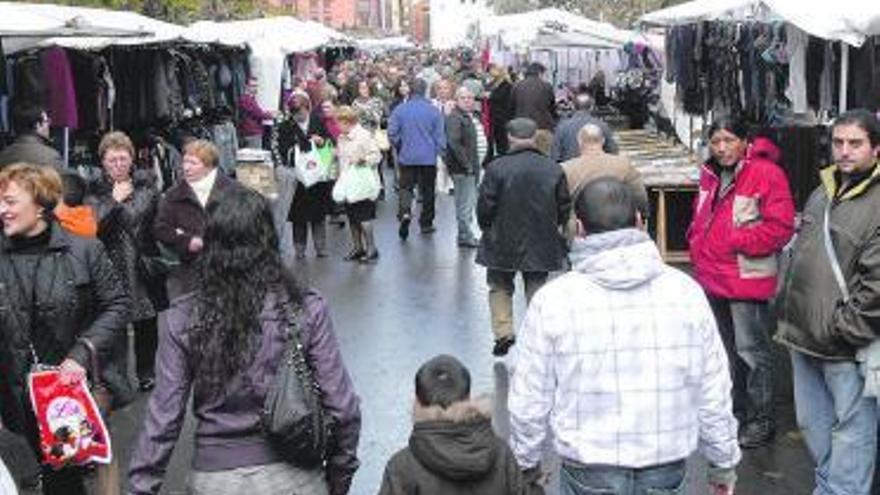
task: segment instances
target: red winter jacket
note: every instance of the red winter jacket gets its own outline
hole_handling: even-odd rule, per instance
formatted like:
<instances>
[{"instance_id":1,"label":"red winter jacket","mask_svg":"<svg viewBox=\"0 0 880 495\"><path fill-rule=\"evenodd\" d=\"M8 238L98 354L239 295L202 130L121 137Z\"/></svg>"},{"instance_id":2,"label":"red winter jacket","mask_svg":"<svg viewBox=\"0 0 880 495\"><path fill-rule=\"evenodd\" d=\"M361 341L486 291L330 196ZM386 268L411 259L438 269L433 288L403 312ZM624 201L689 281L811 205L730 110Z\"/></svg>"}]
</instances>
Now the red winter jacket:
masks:
<instances>
[{"instance_id":1,"label":"red winter jacket","mask_svg":"<svg viewBox=\"0 0 880 495\"><path fill-rule=\"evenodd\" d=\"M695 202L693 219L688 231L691 258L695 277L708 293L715 296L732 299L765 301L773 297L776 287L778 266L777 254L788 242L793 234L795 210L785 172L776 163L779 159L779 150L767 139L757 138L749 147L744 160L737 166L733 183L720 192L720 179L711 165L705 164L701 169L699 194Z\"/></svg>"}]
</instances>

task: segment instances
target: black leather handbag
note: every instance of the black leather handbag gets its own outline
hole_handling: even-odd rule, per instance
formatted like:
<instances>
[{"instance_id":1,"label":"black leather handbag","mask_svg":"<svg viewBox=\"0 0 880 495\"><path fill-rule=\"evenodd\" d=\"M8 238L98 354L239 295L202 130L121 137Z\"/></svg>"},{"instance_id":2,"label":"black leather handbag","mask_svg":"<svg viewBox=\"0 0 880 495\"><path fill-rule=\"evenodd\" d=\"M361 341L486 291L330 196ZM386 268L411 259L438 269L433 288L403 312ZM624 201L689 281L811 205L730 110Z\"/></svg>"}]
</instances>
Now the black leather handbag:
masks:
<instances>
[{"instance_id":1,"label":"black leather handbag","mask_svg":"<svg viewBox=\"0 0 880 495\"><path fill-rule=\"evenodd\" d=\"M299 335L298 314L293 314L287 326L285 350L274 381L267 394L261 416L261 420L264 431L280 456L286 461L299 466L308 468L322 465L330 449L332 430L332 419L324 410L321 399L321 391L311 367L306 359Z\"/></svg>"}]
</instances>

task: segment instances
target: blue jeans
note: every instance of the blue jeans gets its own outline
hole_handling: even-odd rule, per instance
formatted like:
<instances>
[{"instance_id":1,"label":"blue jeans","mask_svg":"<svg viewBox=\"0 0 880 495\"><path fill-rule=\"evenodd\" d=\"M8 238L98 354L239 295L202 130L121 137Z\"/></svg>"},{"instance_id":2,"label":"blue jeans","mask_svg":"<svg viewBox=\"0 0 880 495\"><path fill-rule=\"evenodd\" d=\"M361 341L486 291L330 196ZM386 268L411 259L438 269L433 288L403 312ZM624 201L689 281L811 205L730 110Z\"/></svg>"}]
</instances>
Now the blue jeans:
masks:
<instances>
[{"instance_id":1,"label":"blue jeans","mask_svg":"<svg viewBox=\"0 0 880 495\"><path fill-rule=\"evenodd\" d=\"M295 494L328 495L328 489L324 476L324 471L320 469L306 470L287 463L276 463L264 465L250 466L220 471L209 472L197 471L191 472L188 489L188 495L239 495L243 494L264 495L284 495Z\"/></svg>"},{"instance_id":2,"label":"blue jeans","mask_svg":"<svg viewBox=\"0 0 880 495\"><path fill-rule=\"evenodd\" d=\"M877 437L877 401L863 396L864 378L856 361L830 361L814 358L796 351L791 351L797 421L803 432L807 445L816 465L814 495L869 495L875 463Z\"/></svg>"},{"instance_id":3,"label":"blue jeans","mask_svg":"<svg viewBox=\"0 0 880 495\"><path fill-rule=\"evenodd\" d=\"M728 356L733 384L734 411L742 424L757 423L762 427L773 430L775 424L775 418L773 397L774 391L774 358L771 346L769 303L762 301L746 301L725 299L710 296L709 298Z\"/></svg>"},{"instance_id":4,"label":"blue jeans","mask_svg":"<svg viewBox=\"0 0 880 495\"><path fill-rule=\"evenodd\" d=\"M560 474L561 495L683 495L687 493L686 480L686 462L683 460L657 466L638 469L623 468L614 466L593 465L589 466L563 461Z\"/></svg>"},{"instance_id":5,"label":"blue jeans","mask_svg":"<svg viewBox=\"0 0 880 495\"><path fill-rule=\"evenodd\" d=\"M473 230L474 217L477 199L477 175L453 174L452 178L454 185L454 195L458 230L457 241L460 243L469 243L474 242L478 239Z\"/></svg>"}]
</instances>

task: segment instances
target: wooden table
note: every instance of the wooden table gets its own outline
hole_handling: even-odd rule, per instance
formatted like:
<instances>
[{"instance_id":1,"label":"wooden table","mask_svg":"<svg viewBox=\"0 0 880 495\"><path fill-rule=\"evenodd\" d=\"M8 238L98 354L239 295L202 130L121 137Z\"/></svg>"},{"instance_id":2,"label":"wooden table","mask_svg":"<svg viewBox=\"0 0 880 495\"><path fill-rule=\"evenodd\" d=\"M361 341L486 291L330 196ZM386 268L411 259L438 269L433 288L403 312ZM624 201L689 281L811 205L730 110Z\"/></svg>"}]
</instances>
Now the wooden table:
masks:
<instances>
[{"instance_id":1,"label":"wooden table","mask_svg":"<svg viewBox=\"0 0 880 495\"><path fill-rule=\"evenodd\" d=\"M675 194L695 194L698 190L697 184L690 183L686 184L647 184L648 195L656 197L656 205L654 217L650 221L654 221L655 229L655 240L661 255L666 262L673 263L690 263L690 258L687 250L674 250L669 247L670 242L668 196Z\"/></svg>"}]
</instances>

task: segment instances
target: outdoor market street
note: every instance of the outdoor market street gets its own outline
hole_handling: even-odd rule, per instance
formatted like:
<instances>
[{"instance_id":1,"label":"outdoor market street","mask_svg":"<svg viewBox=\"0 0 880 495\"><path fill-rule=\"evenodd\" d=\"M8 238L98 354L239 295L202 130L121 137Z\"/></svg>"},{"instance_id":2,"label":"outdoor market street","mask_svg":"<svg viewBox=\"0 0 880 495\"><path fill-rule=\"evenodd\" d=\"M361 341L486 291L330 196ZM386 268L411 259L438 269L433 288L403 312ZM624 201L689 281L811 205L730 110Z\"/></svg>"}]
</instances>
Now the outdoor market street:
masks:
<instances>
[{"instance_id":1,"label":"outdoor market street","mask_svg":"<svg viewBox=\"0 0 880 495\"><path fill-rule=\"evenodd\" d=\"M495 428L502 437L509 431L505 406L507 389L506 367L510 362L492 358L485 271L473 262L475 253L454 248L454 210L451 196L438 196L438 232L428 237L414 232L406 244L398 240L392 193L379 207L377 241L382 257L377 265L368 266L346 263L340 259L347 252L348 231L330 227L331 257L319 260L310 256L297 272L329 299L336 331L346 362L362 400L363 426L359 451L362 466L355 477L352 495L375 494L380 484L385 463L394 452L406 444L410 428L410 413L414 394L413 376L420 363L441 352L459 357L473 374L473 392L493 395L495 407ZM793 431L793 412L791 396L779 396L780 432L773 447L744 452L736 493L748 495L808 495L812 488L812 465L798 434ZM140 429L146 396L113 418L114 445L123 464L123 473L136 435ZM170 467L163 494L184 494L192 447L192 418L188 420ZM701 460L692 461L690 494L706 494ZM782 368L782 389L791 387L788 366ZM520 299L517 306L517 322L521 316L524 301ZM780 353L779 363L787 363L787 357ZM558 493L554 487L547 494Z\"/></svg>"}]
</instances>

